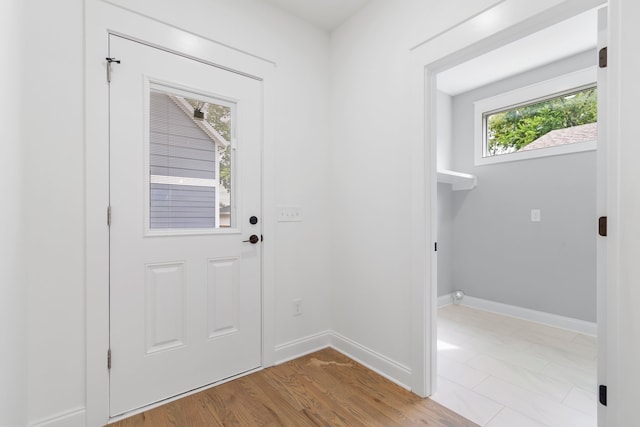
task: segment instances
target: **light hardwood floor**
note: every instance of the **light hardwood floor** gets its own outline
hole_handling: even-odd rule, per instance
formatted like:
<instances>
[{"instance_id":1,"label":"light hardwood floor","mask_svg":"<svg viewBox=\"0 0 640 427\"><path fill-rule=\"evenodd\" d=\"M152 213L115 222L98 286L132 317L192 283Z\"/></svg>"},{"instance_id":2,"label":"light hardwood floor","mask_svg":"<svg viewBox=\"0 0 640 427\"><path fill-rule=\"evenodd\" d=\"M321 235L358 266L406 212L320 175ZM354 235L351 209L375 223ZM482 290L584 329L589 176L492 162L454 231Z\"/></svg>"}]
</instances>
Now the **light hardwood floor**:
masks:
<instances>
[{"instance_id":1,"label":"light hardwood floor","mask_svg":"<svg viewBox=\"0 0 640 427\"><path fill-rule=\"evenodd\" d=\"M238 379L111 424L116 427L163 426L189 427L210 426L409 426L452 427L477 427L477 425L431 400L418 397L336 351L329 348L303 357Z\"/></svg>"}]
</instances>

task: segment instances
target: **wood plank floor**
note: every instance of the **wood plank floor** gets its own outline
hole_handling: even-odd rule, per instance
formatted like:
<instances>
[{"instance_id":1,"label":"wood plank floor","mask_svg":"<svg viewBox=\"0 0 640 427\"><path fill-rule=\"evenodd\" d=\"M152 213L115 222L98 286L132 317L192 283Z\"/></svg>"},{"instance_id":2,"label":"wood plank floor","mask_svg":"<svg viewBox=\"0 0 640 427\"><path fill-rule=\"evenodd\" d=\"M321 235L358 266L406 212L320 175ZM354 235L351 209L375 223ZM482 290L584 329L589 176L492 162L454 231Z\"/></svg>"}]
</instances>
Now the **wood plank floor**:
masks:
<instances>
[{"instance_id":1,"label":"wood plank floor","mask_svg":"<svg viewBox=\"0 0 640 427\"><path fill-rule=\"evenodd\" d=\"M250 426L409 426L452 427L479 427L429 399L422 399L332 349L325 349L286 363L235 380L128 418L111 425L117 427L147 427Z\"/></svg>"}]
</instances>

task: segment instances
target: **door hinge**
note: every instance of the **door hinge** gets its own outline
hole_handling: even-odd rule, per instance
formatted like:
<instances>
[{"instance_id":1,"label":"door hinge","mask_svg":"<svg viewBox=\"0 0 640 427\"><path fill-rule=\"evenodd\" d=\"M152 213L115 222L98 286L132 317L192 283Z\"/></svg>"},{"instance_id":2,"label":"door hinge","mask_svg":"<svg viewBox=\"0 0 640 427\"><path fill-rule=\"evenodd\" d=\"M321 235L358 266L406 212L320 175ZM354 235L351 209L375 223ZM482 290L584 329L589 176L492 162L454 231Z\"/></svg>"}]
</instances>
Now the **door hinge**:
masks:
<instances>
[{"instance_id":1,"label":"door hinge","mask_svg":"<svg viewBox=\"0 0 640 427\"><path fill-rule=\"evenodd\" d=\"M112 219L112 210L110 204L107 208L107 225L110 227Z\"/></svg>"},{"instance_id":2,"label":"door hinge","mask_svg":"<svg viewBox=\"0 0 640 427\"><path fill-rule=\"evenodd\" d=\"M607 386L605 385L600 385L599 388L599 401L603 406L607 406Z\"/></svg>"},{"instance_id":3,"label":"door hinge","mask_svg":"<svg viewBox=\"0 0 640 427\"><path fill-rule=\"evenodd\" d=\"M608 219L607 221L607 216L603 216L598 218L598 232L600 236L606 237L607 235L607 225Z\"/></svg>"},{"instance_id":4,"label":"door hinge","mask_svg":"<svg viewBox=\"0 0 640 427\"><path fill-rule=\"evenodd\" d=\"M434 251L438 252L437 251L437 242L435 242L434 245Z\"/></svg>"},{"instance_id":5,"label":"door hinge","mask_svg":"<svg viewBox=\"0 0 640 427\"><path fill-rule=\"evenodd\" d=\"M107 65L107 82L110 83L111 81L111 67L112 63L116 63L120 65L121 61L114 58L106 57Z\"/></svg>"},{"instance_id":6,"label":"door hinge","mask_svg":"<svg viewBox=\"0 0 640 427\"><path fill-rule=\"evenodd\" d=\"M110 370L112 365L112 362L111 349L108 349L107 356L107 366L108 370Z\"/></svg>"},{"instance_id":7,"label":"door hinge","mask_svg":"<svg viewBox=\"0 0 640 427\"><path fill-rule=\"evenodd\" d=\"M604 47L599 50L599 67L602 68L606 68L607 66L608 55L608 51L607 47Z\"/></svg>"}]
</instances>

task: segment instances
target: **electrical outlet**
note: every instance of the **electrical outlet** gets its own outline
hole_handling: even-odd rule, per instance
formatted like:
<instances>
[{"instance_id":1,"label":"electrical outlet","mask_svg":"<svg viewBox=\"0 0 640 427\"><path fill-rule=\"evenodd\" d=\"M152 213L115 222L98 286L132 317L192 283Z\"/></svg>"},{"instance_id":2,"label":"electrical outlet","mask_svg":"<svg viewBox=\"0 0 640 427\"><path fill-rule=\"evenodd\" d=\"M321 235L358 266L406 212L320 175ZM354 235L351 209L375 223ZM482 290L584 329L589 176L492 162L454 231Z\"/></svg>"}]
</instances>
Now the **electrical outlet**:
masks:
<instances>
[{"instance_id":1,"label":"electrical outlet","mask_svg":"<svg viewBox=\"0 0 640 427\"><path fill-rule=\"evenodd\" d=\"M301 222L303 218L302 217L301 207L293 205L286 206L280 205L278 208L278 222Z\"/></svg>"},{"instance_id":2,"label":"electrical outlet","mask_svg":"<svg viewBox=\"0 0 640 427\"><path fill-rule=\"evenodd\" d=\"M298 316L302 315L302 299L298 298L293 300L293 316Z\"/></svg>"}]
</instances>

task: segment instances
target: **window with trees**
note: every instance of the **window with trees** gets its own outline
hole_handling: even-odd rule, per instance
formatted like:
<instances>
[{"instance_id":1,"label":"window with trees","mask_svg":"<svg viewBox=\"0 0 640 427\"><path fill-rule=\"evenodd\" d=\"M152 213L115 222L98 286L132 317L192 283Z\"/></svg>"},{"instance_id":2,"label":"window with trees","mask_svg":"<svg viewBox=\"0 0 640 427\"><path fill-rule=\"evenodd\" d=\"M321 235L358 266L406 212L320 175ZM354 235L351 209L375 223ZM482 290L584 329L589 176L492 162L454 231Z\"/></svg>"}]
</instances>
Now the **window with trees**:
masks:
<instances>
[{"instance_id":1,"label":"window with trees","mask_svg":"<svg viewBox=\"0 0 640 427\"><path fill-rule=\"evenodd\" d=\"M588 70L579 72L496 96L476 103L476 164L483 164L540 157L594 149L597 138L597 89Z\"/></svg>"}]
</instances>

